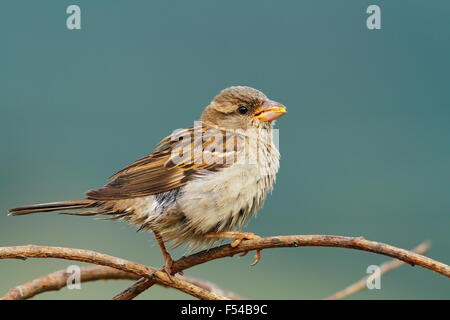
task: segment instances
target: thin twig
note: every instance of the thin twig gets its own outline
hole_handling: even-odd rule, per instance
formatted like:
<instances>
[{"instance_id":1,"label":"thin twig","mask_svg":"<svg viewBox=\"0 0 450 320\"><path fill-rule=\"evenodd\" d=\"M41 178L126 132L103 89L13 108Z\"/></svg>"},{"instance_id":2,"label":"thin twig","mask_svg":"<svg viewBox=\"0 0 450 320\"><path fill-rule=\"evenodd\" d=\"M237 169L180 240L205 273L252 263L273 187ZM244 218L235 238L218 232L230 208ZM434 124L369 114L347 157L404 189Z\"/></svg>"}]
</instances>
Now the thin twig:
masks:
<instances>
[{"instance_id":1,"label":"thin twig","mask_svg":"<svg viewBox=\"0 0 450 320\"><path fill-rule=\"evenodd\" d=\"M332 295L324 299L326 300L335 300L342 299L350 295L367 288L367 281L371 275L369 275L364 277L358 281L342 290ZM388 272L406 264L404 262L396 259L394 259L384 263L380 265L379 274L380 277ZM417 253L423 254L429 250L430 246L430 242L423 242L415 248L410 251Z\"/></svg>"},{"instance_id":2,"label":"thin twig","mask_svg":"<svg viewBox=\"0 0 450 320\"><path fill-rule=\"evenodd\" d=\"M149 278L160 284L175 288L192 296L202 299L220 300L224 298L203 289L184 280L178 276L171 276L164 272L156 269L123 259L89 250L43 246L28 245L26 246L4 247L0 247L0 259L49 258L57 258L84 262L107 266L123 271L132 273L142 277Z\"/></svg>"},{"instance_id":3,"label":"thin twig","mask_svg":"<svg viewBox=\"0 0 450 320\"><path fill-rule=\"evenodd\" d=\"M172 267L173 272L179 272L200 264L216 259L254 250L261 249L287 247L317 246L324 247L334 247L347 248L371 252L392 257L400 260L412 265L417 265L441 274L450 278L450 266L443 263L419 254L403 249L383 243L367 240L362 237L351 237L328 235L293 235L291 236L279 236L262 238L242 241L239 246L235 247L228 245L223 245L182 258L176 261ZM114 299L126 300L132 299L147 289L153 284L151 279L143 279L141 278L131 286L115 296Z\"/></svg>"},{"instance_id":4,"label":"thin twig","mask_svg":"<svg viewBox=\"0 0 450 320\"><path fill-rule=\"evenodd\" d=\"M0 300L23 300L32 298L38 294L50 291L56 291L66 287L68 278L72 275L65 269L63 269L38 278L18 286L9 290ZM104 280L115 280L119 279L128 280L136 280L140 278L138 275L131 273L104 266L97 265L95 266L85 266L80 268L80 282L83 283L91 281ZM182 279L188 282L215 294L226 297L230 299L241 299L239 296L231 292L218 288L215 284L205 281L187 276L183 276Z\"/></svg>"}]
</instances>

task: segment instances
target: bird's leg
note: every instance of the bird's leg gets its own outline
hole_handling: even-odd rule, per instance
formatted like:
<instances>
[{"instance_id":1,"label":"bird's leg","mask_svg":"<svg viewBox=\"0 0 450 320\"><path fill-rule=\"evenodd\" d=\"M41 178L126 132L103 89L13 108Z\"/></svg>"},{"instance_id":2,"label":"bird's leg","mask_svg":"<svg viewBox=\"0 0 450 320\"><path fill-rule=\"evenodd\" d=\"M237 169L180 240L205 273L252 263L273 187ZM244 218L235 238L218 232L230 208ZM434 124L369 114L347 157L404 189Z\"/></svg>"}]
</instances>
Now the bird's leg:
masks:
<instances>
[{"instance_id":1,"label":"bird's leg","mask_svg":"<svg viewBox=\"0 0 450 320\"><path fill-rule=\"evenodd\" d=\"M224 238L233 239L235 240L229 244L233 247L233 248L238 246L243 240L252 240L261 238L261 237L253 233L247 232L231 231L227 231L229 232L219 232L215 233L211 232L204 235L207 238ZM257 249L254 258L255 259L253 263L249 266L253 266L255 265L260 261L261 257L261 249ZM240 255L243 256L247 254L247 252L245 252Z\"/></svg>"},{"instance_id":2,"label":"bird's leg","mask_svg":"<svg viewBox=\"0 0 450 320\"><path fill-rule=\"evenodd\" d=\"M158 231L152 230L159 245L164 259L165 261L164 271L170 275L173 275L173 271L172 269L174 262L174 261L171 256L167 250L163 240Z\"/></svg>"}]
</instances>

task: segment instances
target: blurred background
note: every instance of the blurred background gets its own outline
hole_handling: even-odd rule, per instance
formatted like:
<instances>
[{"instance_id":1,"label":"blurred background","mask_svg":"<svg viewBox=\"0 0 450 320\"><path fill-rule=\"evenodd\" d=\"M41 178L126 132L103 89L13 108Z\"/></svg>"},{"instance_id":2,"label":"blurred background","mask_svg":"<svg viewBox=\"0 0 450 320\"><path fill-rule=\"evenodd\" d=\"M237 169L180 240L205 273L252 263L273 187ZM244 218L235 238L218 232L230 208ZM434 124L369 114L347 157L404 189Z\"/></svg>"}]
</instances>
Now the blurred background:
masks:
<instances>
[{"instance_id":1,"label":"blurred background","mask_svg":"<svg viewBox=\"0 0 450 320\"><path fill-rule=\"evenodd\" d=\"M446 1L263 1L48 1L7 1L0 3L0 112L0 246L39 244L90 249L158 267L164 263L150 233L140 233L124 223L99 221L93 218L46 214L8 218L6 209L21 205L78 198L87 190L102 186L111 174L151 151L155 144L174 129L192 125L203 108L219 90L231 85L250 85L288 106L289 114L277 122L280 133L281 168L274 191L257 217L245 229L263 236L285 234L332 234L364 237L410 249L426 239L433 241L429 256L450 263L450 90L449 29L450 3ZM260 264L251 268L252 256L220 259L188 270L185 274L210 280L247 298L264 299L318 299L333 293L364 276L368 266L386 261L386 257L347 249L319 248L265 250ZM418 267L405 266L383 277L380 290L367 290L351 297L357 299L450 299L450 281L442 276ZM69 261L31 259L27 261L0 260L0 293L34 278L71 265ZM37 299L108 299L131 283L127 280L82 284L82 290L65 290L39 295ZM189 297L170 289L154 288L141 295L140 299L184 299ZM381 6L382 30L368 30L366 9L371 3ZM66 8L73 3L81 7L81 30L68 30ZM182 255L184 250L175 250L175 257Z\"/></svg>"}]
</instances>

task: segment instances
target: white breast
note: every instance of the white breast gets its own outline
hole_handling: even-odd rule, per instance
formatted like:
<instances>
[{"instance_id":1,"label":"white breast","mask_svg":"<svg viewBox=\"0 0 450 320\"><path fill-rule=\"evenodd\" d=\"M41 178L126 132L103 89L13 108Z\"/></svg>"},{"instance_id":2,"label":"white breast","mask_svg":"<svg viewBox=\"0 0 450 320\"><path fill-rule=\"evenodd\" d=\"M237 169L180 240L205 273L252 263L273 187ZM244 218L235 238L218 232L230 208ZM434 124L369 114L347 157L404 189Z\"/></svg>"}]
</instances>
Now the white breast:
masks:
<instances>
[{"instance_id":1,"label":"white breast","mask_svg":"<svg viewBox=\"0 0 450 320\"><path fill-rule=\"evenodd\" d=\"M186 217L191 227L200 233L231 230L242 225L255 213L260 209L268 193L272 189L279 166L279 151L271 144L260 153L261 157L254 163L235 164L218 172L205 172L202 178L190 182L183 189L183 194L177 204Z\"/></svg>"}]
</instances>

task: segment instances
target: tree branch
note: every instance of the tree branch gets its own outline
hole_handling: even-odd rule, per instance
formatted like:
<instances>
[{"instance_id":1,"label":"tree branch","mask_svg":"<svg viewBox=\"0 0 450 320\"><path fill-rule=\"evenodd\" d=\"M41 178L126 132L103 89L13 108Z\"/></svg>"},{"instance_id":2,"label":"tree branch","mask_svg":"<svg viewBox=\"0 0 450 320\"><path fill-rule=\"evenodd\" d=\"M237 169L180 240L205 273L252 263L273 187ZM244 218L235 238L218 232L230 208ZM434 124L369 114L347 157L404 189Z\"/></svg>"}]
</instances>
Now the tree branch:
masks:
<instances>
[{"instance_id":1,"label":"tree branch","mask_svg":"<svg viewBox=\"0 0 450 320\"><path fill-rule=\"evenodd\" d=\"M237 247L233 247L228 244L202 251L180 259L175 262L172 268L175 272L180 272L191 267L216 259L250 251L271 248L313 246L348 248L381 254L395 258L412 265L417 265L431 270L450 278L450 266L422 255L386 244L367 240L362 237L350 237L327 235L295 235L293 236L278 236L242 241ZM114 299L132 299L155 283L175 288L200 299L225 299L225 297L201 287L198 283L189 282L180 276L171 276L162 271L122 259L88 250L28 245L30 246L6 247L0 248L0 259L12 258L16 259L37 258L58 258L91 263L110 267L139 276L139 280L129 288L117 295Z\"/></svg>"},{"instance_id":2,"label":"tree branch","mask_svg":"<svg viewBox=\"0 0 450 320\"><path fill-rule=\"evenodd\" d=\"M223 245L207 250L202 251L186 257L183 257L175 262L172 268L175 272L179 272L200 264L216 259L254 250L261 249L287 247L318 246L323 247L334 247L347 248L371 252L392 257L405 262L413 266L417 265L431 270L450 278L450 266L422 255L403 249L383 243L367 240L362 237L351 237L328 235L293 235L291 236L279 236L262 238L242 241L240 245L236 247L232 247L229 245ZM113 299L124 300L132 299L150 287L155 283L150 279L139 279L138 281L114 297Z\"/></svg>"},{"instance_id":3,"label":"tree branch","mask_svg":"<svg viewBox=\"0 0 450 320\"><path fill-rule=\"evenodd\" d=\"M364 277L358 281L342 290L324 299L327 300L335 300L342 299L350 295L367 288L367 281L370 275ZM394 259L384 263L380 265L380 274L379 272L380 277L388 272L406 264L404 262L396 259ZM410 251L421 254L422 254L428 251L430 247L430 242L423 242L415 248Z\"/></svg>"},{"instance_id":4,"label":"tree branch","mask_svg":"<svg viewBox=\"0 0 450 320\"><path fill-rule=\"evenodd\" d=\"M184 280L177 276L171 276L162 271L126 260L89 250L55 247L28 245L26 246L4 247L0 247L0 259L54 258L64 259L84 262L107 266L123 271L132 273L145 278L151 279L157 283L178 289L179 290L200 299L220 300L224 298L203 289Z\"/></svg>"},{"instance_id":5,"label":"tree branch","mask_svg":"<svg viewBox=\"0 0 450 320\"><path fill-rule=\"evenodd\" d=\"M0 298L2 300L23 300L31 298L38 294L50 291L56 291L66 287L68 278L71 274L64 269L49 274L18 286L9 290L5 295ZM81 268L80 281L84 282L100 280L117 279L135 280L140 278L138 275L131 273L104 266L87 266Z\"/></svg>"},{"instance_id":6,"label":"tree branch","mask_svg":"<svg viewBox=\"0 0 450 320\"><path fill-rule=\"evenodd\" d=\"M38 278L18 286L9 290L0 300L22 300L29 299L41 293L59 290L67 286L67 281L71 273L68 273L66 269L63 269ZM104 266L97 265L95 266L85 266L80 268L80 282L84 283L87 282L101 280L136 280L140 278L138 275L131 273ZM228 291L218 288L215 284L205 281L185 276L181 276L182 279L192 284L204 289L209 292L232 299L243 299L230 291Z\"/></svg>"}]
</instances>

